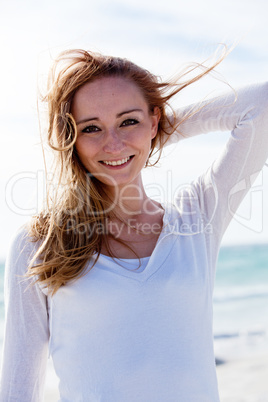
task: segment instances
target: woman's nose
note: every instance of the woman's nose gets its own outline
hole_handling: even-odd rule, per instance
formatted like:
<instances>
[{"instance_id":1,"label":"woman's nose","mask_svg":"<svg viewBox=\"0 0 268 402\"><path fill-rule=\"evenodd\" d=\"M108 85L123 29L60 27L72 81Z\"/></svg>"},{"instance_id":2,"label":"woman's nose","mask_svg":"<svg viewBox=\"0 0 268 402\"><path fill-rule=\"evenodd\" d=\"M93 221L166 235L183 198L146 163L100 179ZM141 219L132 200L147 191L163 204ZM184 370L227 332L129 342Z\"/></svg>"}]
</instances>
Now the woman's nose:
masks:
<instances>
[{"instance_id":1,"label":"woman's nose","mask_svg":"<svg viewBox=\"0 0 268 402\"><path fill-rule=\"evenodd\" d=\"M108 131L107 132L105 144L103 148L104 151L108 153L120 153L125 147L124 142L120 136L120 134L114 129L112 129Z\"/></svg>"}]
</instances>

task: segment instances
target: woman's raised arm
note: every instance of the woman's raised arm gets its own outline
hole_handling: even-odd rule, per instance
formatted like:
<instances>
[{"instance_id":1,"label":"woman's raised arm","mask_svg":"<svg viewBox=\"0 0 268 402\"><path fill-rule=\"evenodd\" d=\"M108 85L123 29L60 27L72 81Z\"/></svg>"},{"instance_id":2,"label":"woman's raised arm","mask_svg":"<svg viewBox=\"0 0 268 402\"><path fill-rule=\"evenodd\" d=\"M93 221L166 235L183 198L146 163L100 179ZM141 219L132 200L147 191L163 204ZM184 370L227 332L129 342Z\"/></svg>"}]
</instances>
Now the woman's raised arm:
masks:
<instances>
[{"instance_id":1,"label":"woman's raised arm","mask_svg":"<svg viewBox=\"0 0 268 402\"><path fill-rule=\"evenodd\" d=\"M197 179L193 184L199 200L199 204L203 209L202 213L206 224L211 224L213 229L214 237L220 240L231 219L235 213L240 203L258 175L261 171L268 156L268 83L263 83L246 87L200 104L182 109L177 111L176 118L178 122L182 121L175 133L171 135L167 144L171 144L181 139L214 131L217 136L219 131L231 131L230 137L220 154L208 170ZM191 113L191 117L184 118Z\"/></svg>"}]
</instances>

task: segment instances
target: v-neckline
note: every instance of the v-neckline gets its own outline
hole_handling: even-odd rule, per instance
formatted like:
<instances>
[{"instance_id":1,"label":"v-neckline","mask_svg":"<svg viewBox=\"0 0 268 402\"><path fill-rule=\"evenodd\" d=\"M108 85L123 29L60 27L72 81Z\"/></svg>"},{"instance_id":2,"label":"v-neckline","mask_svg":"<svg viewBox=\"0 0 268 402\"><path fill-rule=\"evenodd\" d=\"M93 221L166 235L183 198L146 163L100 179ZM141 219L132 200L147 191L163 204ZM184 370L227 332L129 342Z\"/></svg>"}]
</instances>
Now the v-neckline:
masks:
<instances>
[{"instance_id":1,"label":"v-neckline","mask_svg":"<svg viewBox=\"0 0 268 402\"><path fill-rule=\"evenodd\" d=\"M177 236L174 236L169 247L165 252L163 247L161 254L158 251L159 247L165 238L174 233L170 229L170 225L168 211L169 205L160 204L164 210L163 221L163 226L151 256L141 258L141 260L148 258L147 266L140 272L131 269L127 269L121 264L120 266L120 261L134 260L137 261L137 267L138 265L139 259L120 259L115 258L113 259L115 263L111 265L111 257L107 258L108 256L100 254L97 264L92 268L108 271L115 274L135 280L140 282L144 282L156 272L164 263L169 254L169 251L177 238Z\"/></svg>"}]
</instances>

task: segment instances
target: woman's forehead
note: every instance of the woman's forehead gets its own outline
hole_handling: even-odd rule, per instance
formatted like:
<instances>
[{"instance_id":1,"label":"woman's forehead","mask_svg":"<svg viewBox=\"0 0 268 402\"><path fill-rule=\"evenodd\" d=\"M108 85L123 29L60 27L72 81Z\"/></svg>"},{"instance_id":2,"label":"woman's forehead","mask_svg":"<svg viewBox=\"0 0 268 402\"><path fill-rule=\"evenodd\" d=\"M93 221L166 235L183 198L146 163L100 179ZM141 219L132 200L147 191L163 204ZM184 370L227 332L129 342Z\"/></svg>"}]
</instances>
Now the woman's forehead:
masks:
<instances>
[{"instance_id":1,"label":"woman's forehead","mask_svg":"<svg viewBox=\"0 0 268 402\"><path fill-rule=\"evenodd\" d=\"M77 90L73 98L71 111L75 115L83 113L83 110L89 109L93 111L96 110L108 108L116 109L132 105L133 107L138 105L141 107L148 107L147 103L143 94L137 84L123 77L103 77L97 79L92 82L87 83Z\"/></svg>"},{"instance_id":2,"label":"woman's forehead","mask_svg":"<svg viewBox=\"0 0 268 402\"><path fill-rule=\"evenodd\" d=\"M86 95L91 94L96 96L100 94L106 94L112 92L116 94L118 92L121 94L122 91L132 91L130 92L136 91L142 93L140 87L133 81L128 78L117 76L109 76L97 78L92 81L86 83L78 89L75 93L75 97L78 95Z\"/></svg>"}]
</instances>

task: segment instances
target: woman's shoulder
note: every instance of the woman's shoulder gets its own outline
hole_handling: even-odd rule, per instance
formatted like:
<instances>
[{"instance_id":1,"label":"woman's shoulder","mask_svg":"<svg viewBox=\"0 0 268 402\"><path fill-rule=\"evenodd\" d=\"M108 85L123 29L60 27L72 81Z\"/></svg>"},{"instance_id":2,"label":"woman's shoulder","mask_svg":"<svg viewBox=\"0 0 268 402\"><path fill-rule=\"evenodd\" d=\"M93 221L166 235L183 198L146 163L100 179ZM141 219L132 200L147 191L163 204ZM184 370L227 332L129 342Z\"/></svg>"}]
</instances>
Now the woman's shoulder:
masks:
<instances>
[{"instance_id":1,"label":"woman's shoulder","mask_svg":"<svg viewBox=\"0 0 268 402\"><path fill-rule=\"evenodd\" d=\"M37 243L33 237L30 233L29 224L25 224L19 228L14 234L10 242L7 254L6 262L6 266L11 270L16 270L17 272L21 270L25 273L26 266L28 267L30 261L37 249Z\"/></svg>"},{"instance_id":2,"label":"woman's shoulder","mask_svg":"<svg viewBox=\"0 0 268 402\"><path fill-rule=\"evenodd\" d=\"M18 228L15 232L11 239L10 246L11 249L15 249L20 250L26 248L24 247L29 247L29 244L34 244L34 239L32 235L31 237L29 225L30 224L26 223Z\"/></svg>"}]
</instances>

